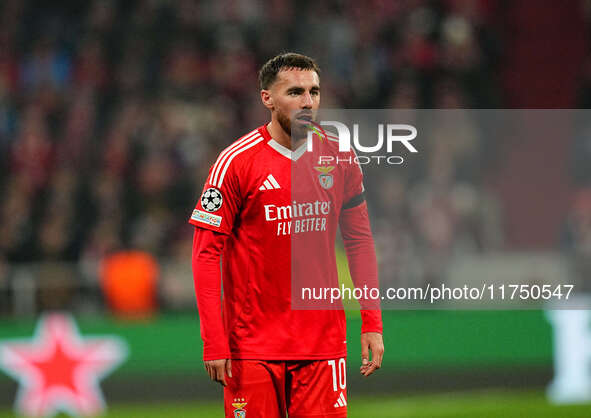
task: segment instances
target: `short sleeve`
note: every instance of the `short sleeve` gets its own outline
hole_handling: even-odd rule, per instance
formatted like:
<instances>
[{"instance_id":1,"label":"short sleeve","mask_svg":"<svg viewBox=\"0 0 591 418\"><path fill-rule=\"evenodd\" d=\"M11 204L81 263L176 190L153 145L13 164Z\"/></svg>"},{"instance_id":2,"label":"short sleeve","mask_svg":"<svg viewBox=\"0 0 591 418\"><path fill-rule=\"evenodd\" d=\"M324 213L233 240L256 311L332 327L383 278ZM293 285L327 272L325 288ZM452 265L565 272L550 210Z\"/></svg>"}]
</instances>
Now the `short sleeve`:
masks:
<instances>
[{"instance_id":1,"label":"short sleeve","mask_svg":"<svg viewBox=\"0 0 591 418\"><path fill-rule=\"evenodd\" d=\"M351 156L346 159L351 162L347 165L344 180L343 204L342 209L346 209L357 206L364 201L364 196L363 175L361 166L357 160L357 156L353 149L351 152Z\"/></svg>"},{"instance_id":2,"label":"short sleeve","mask_svg":"<svg viewBox=\"0 0 591 418\"><path fill-rule=\"evenodd\" d=\"M231 233L238 211L241 206L241 198L236 165L236 163L228 164L224 165L219 163L219 158L217 163L212 166L200 197L197 202L189 221L193 225L229 235Z\"/></svg>"}]
</instances>

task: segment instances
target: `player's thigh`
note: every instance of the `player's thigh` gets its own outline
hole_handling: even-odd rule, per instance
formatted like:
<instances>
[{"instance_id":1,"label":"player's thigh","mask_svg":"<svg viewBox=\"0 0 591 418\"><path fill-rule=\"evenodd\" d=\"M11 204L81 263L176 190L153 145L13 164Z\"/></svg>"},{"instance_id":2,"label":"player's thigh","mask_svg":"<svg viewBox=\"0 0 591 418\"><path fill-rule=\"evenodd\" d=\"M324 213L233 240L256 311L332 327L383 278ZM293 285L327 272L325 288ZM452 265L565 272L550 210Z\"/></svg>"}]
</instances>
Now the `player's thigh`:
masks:
<instances>
[{"instance_id":1,"label":"player's thigh","mask_svg":"<svg viewBox=\"0 0 591 418\"><path fill-rule=\"evenodd\" d=\"M288 363L287 383L288 389L287 405L290 418L320 418L324 417L337 418L347 417L347 398L346 359L341 357L336 359Z\"/></svg>"},{"instance_id":2,"label":"player's thigh","mask_svg":"<svg viewBox=\"0 0 591 418\"><path fill-rule=\"evenodd\" d=\"M271 362L256 360L232 360L232 378L227 377L227 385L224 389L224 398L225 416L229 418L284 418L286 409L285 396L285 364L281 362Z\"/></svg>"}]
</instances>

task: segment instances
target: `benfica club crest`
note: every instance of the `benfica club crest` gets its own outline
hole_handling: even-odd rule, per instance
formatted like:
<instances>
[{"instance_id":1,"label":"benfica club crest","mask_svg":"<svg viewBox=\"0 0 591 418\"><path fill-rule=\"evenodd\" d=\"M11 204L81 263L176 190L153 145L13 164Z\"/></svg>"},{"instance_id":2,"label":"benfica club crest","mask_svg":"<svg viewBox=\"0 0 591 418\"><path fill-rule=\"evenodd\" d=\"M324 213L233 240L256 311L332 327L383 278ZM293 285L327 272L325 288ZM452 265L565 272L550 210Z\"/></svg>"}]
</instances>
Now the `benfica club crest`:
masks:
<instances>
[{"instance_id":1,"label":"benfica club crest","mask_svg":"<svg viewBox=\"0 0 591 418\"><path fill-rule=\"evenodd\" d=\"M246 416L246 410L243 408L248 404L246 403L244 398L235 398L232 403L232 407L236 408L233 410L234 418L245 418Z\"/></svg>"},{"instance_id":2,"label":"benfica club crest","mask_svg":"<svg viewBox=\"0 0 591 418\"><path fill-rule=\"evenodd\" d=\"M30 339L0 341L0 368L20 382L15 407L18 413L27 416L51 416L61 411L73 415L95 415L105 410L105 403L98 382L121 363L127 355L127 346L122 340L115 336L85 337L81 336L72 317L65 314L48 314L39 320L34 336Z\"/></svg>"},{"instance_id":3,"label":"benfica club crest","mask_svg":"<svg viewBox=\"0 0 591 418\"><path fill-rule=\"evenodd\" d=\"M329 189L333 187L334 181L333 176L329 173L334 170L335 166L317 166L319 167L314 167L317 171L321 173L318 177L320 185L325 189Z\"/></svg>"}]
</instances>

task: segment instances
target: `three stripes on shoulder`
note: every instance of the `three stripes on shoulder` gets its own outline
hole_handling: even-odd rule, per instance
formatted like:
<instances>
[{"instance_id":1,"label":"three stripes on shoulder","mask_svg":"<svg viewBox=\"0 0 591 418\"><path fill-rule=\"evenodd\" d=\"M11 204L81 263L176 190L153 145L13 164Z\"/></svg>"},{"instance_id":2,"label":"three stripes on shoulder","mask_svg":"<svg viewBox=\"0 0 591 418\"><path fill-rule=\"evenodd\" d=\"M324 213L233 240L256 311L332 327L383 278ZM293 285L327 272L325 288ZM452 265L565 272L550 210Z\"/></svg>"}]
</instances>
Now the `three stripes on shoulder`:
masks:
<instances>
[{"instance_id":1,"label":"three stripes on shoulder","mask_svg":"<svg viewBox=\"0 0 591 418\"><path fill-rule=\"evenodd\" d=\"M222 188L223 181L226 173L232 161L236 156L263 141L264 139L258 130L254 130L249 133L224 150L218 157L211 171L210 176L209 183L218 188Z\"/></svg>"}]
</instances>

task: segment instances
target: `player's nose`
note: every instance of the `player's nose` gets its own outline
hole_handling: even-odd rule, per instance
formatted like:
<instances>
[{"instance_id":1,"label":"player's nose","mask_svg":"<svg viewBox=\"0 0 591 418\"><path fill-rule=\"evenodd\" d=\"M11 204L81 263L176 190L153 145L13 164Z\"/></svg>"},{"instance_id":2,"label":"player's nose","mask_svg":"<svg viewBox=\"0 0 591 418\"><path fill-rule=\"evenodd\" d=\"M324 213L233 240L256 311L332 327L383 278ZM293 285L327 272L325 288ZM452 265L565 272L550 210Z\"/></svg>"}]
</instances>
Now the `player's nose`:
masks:
<instances>
[{"instance_id":1,"label":"player's nose","mask_svg":"<svg viewBox=\"0 0 591 418\"><path fill-rule=\"evenodd\" d=\"M310 93L305 93L302 97L303 101L302 102L302 109L311 109L313 104L313 102L312 97Z\"/></svg>"}]
</instances>

